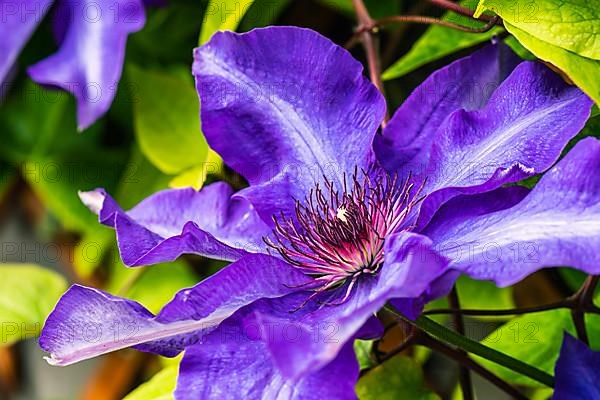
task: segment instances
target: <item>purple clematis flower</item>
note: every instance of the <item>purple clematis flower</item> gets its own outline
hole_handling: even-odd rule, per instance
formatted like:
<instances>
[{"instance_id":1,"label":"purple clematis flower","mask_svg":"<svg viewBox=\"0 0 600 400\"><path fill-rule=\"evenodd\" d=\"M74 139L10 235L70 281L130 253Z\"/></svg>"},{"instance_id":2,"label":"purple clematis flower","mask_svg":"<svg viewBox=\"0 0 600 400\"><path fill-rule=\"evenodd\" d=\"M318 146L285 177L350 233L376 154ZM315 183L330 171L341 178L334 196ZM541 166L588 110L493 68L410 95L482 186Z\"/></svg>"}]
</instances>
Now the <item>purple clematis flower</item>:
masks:
<instances>
[{"instance_id":1,"label":"purple clematis flower","mask_svg":"<svg viewBox=\"0 0 600 400\"><path fill-rule=\"evenodd\" d=\"M600 244L600 179L584 172L600 168L600 141L588 137L554 166L564 148L586 123L592 103L581 91L568 85L542 64L519 61L503 44L490 45L432 74L404 103L381 134L376 133L386 111L383 97L363 75L362 66L340 47L311 30L289 27L270 27L243 34L217 33L209 43L195 50L193 71L202 105L201 118L206 139L228 165L246 178L250 186L235 193L226 183L215 183L197 191L186 189L161 191L125 213L103 189L80 194L84 203L99 215L100 222L115 229L122 260L130 267L172 260L187 252L233 262L229 266L195 286L180 292L155 316L135 302L75 284L62 298L46 322L39 342L52 364L65 365L129 346L171 357L185 350L176 391L177 399L220 398L353 398L359 368L351 346L353 339L378 337L382 329L374 315L388 300L409 317L416 317L425 301L446 294L460 273L506 286L543 267L566 264L590 273L600 273L599 255L593 249ZM545 175L533 190L505 185L545 171Z\"/></svg>"},{"instance_id":2,"label":"purple clematis flower","mask_svg":"<svg viewBox=\"0 0 600 400\"><path fill-rule=\"evenodd\" d=\"M598 382L600 381L600 352L594 352L584 343L578 340L565 332L559 357L555 369L556 382L553 400L560 400L583 399L596 400L600 399L600 387Z\"/></svg>"},{"instance_id":3,"label":"purple clematis flower","mask_svg":"<svg viewBox=\"0 0 600 400\"><path fill-rule=\"evenodd\" d=\"M87 128L109 109L115 95L122 70L127 35L141 29L145 23L145 14L142 0L98 0L90 1L58 0L53 11L54 34L60 47L56 53L28 68L29 76L37 83L61 88L71 93L76 97L78 105L77 117L79 130ZM0 83L3 82L32 33L53 5L53 0L18 0L0 2Z\"/></svg>"}]
</instances>

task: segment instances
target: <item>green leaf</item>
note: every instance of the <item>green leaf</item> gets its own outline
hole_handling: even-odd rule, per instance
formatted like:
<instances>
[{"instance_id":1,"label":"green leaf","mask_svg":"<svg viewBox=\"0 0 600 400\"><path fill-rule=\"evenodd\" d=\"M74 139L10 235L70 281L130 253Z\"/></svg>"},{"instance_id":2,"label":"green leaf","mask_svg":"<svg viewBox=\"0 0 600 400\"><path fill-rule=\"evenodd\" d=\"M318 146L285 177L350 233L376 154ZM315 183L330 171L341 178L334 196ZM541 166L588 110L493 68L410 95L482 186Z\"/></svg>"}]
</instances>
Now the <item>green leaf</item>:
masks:
<instances>
[{"instance_id":1,"label":"green leaf","mask_svg":"<svg viewBox=\"0 0 600 400\"><path fill-rule=\"evenodd\" d=\"M532 61L538 59L528 50L513 36L508 36L503 42L510 47L519 57L523 59Z\"/></svg>"},{"instance_id":2,"label":"green leaf","mask_svg":"<svg viewBox=\"0 0 600 400\"><path fill-rule=\"evenodd\" d=\"M139 65L149 66L157 64L190 63L191 46L196 42L199 34L199 23L203 15L203 8L208 1L182 1L176 0L168 2L168 7L146 7L146 23L143 29L128 38L126 56L128 61L134 61Z\"/></svg>"},{"instance_id":3,"label":"green leaf","mask_svg":"<svg viewBox=\"0 0 600 400\"><path fill-rule=\"evenodd\" d=\"M554 389L550 388L540 388L536 389L532 394L531 393L530 400L547 400L551 399Z\"/></svg>"},{"instance_id":4,"label":"green leaf","mask_svg":"<svg viewBox=\"0 0 600 400\"><path fill-rule=\"evenodd\" d=\"M488 281L474 280L463 274L456 282L456 287L461 307L465 309L510 309L515 307L512 287L500 288L493 283ZM448 308L448 302L446 298L441 298L433 301L426 305L426 309L443 308ZM444 323L444 314L430 316L439 323ZM485 317L473 316L472 318L487 320L494 319L502 319L506 320L506 317Z\"/></svg>"},{"instance_id":5,"label":"green leaf","mask_svg":"<svg viewBox=\"0 0 600 400\"><path fill-rule=\"evenodd\" d=\"M179 188L192 187L197 190L201 188L206 180L207 174L207 169L203 166L196 166L184 171L175 177L169 182L169 186L173 188Z\"/></svg>"},{"instance_id":6,"label":"green leaf","mask_svg":"<svg viewBox=\"0 0 600 400\"><path fill-rule=\"evenodd\" d=\"M32 264L0 264L0 294L0 327L0 345L7 345L16 341L37 336L41 330L41 326L61 295L65 290L67 285L64 278L51 270Z\"/></svg>"},{"instance_id":7,"label":"green leaf","mask_svg":"<svg viewBox=\"0 0 600 400\"><path fill-rule=\"evenodd\" d=\"M590 59L600 60L600 8L598 2L586 0L563 0L559 2L554 0L481 0L474 15L477 17L486 10L490 10L501 16L505 22L531 35L540 40Z\"/></svg>"},{"instance_id":8,"label":"green leaf","mask_svg":"<svg viewBox=\"0 0 600 400\"><path fill-rule=\"evenodd\" d=\"M514 308L515 304L513 299L511 287L501 288L497 287L493 282L485 281L475 280L463 275L457 281L457 290L462 308L469 309L507 309Z\"/></svg>"},{"instance_id":9,"label":"green leaf","mask_svg":"<svg viewBox=\"0 0 600 400\"><path fill-rule=\"evenodd\" d=\"M513 319L500 327L485 338L482 343L495 349L536 367L552 375L555 363L557 359L565 330L574 335L575 331L569 310L560 309L545 312L528 314ZM513 371L481 358L477 357L481 363L502 378L514 384L525 385L535 387L543 387L541 384ZM600 347L600 315L586 315L588 333L592 348L596 349Z\"/></svg>"},{"instance_id":10,"label":"green leaf","mask_svg":"<svg viewBox=\"0 0 600 400\"><path fill-rule=\"evenodd\" d=\"M388 400L404 399L419 400L435 400L440 398L425 386L422 369L413 359L403 356L397 356L372 369L360 379L356 387L356 392L360 400Z\"/></svg>"},{"instance_id":11,"label":"green leaf","mask_svg":"<svg viewBox=\"0 0 600 400\"><path fill-rule=\"evenodd\" d=\"M378 19L387 16L399 14L401 1L397 0L365 0L365 5L373 19ZM352 0L318 0L323 4L339 11L351 18L355 18L355 11L353 5Z\"/></svg>"},{"instance_id":12,"label":"green leaf","mask_svg":"<svg viewBox=\"0 0 600 400\"><path fill-rule=\"evenodd\" d=\"M598 104L600 104L600 77L600 61L584 57L572 52L545 42L518 28L505 21L505 28L518 39L521 44L539 58L552 64L559 68L578 86Z\"/></svg>"},{"instance_id":13,"label":"green leaf","mask_svg":"<svg viewBox=\"0 0 600 400\"><path fill-rule=\"evenodd\" d=\"M16 180L17 176L16 171L11 167L3 163L0 163L0 205L4 199L10 188L12 183Z\"/></svg>"},{"instance_id":14,"label":"green leaf","mask_svg":"<svg viewBox=\"0 0 600 400\"><path fill-rule=\"evenodd\" d=\"M150 195L158 191L166 188L170 177L164 174L155 167L142 153L138 146L134 145L131 151L130 157L117 186L114 196L122 208L126 210L131 208Z\"/></svg>"},{"instance_id":15,"label":"green leaf","mask_svg":"<svg viewBox=\"0 0 600 400\"><path fill-rule=\"evenodd\" d=\"M200 129L198 98L192 81L181 79L177 74L154 70L145 70L130 64L128 70L128 74L132 84L134 108L135 133L142 152L154 165L166 174L176 174L194 166L200 165L204 160L208 151L208 147Z\"/></svg>"},{"instance_id":16,"label":"green leaf","mask_svg":"<svg viewBox=\"0 0 600 400\"><path fill-rule=\"evenodd\" d=\"M164 368L156 374L148 381L142 384L129 394L122 400L169 400L174 399L173 393L175 389L178 373L178 366L177 365Z\"/></svg>"},{"instance_id":17,"label":"green leaf","mask_svg":"<svg viewBox=\"0 0 600 400\"><path fill-rule=\"evenodd\" d=\"M27 182L46 207L58 218L64 228L76 232L85 233L95 229L97 223L97 217L82 204L78 196L78 190L89 190L99 187L112 188L117 180L124 161L122 154L113 152L100 152L94 149L81 148L78 154L63 154L31 159L23 164L21 172Z\"/></svg>"},{"instance_id":18,"label":"green leaf","mask_svg":"<svg viewBox=\"0 0 600 400\"><path fill-rule=\"evenodd\" d=\"M202 165L191 168L183 172L174 178L169 182L169 186L173 188L192 187L198 190L202 187L209 174L214 175L221 174L223 169L223 162L219 155L211 149L210 147L205 161Z\"/></svg>"},{"instance_id":19,"label":"green leaf","mask_svg":"<svg viewBox=\"0 0 600 400\"><path fill-rule=\"evenodd\" d=\"M496 27L485 33L469 33L437 25L433 25L416 41L410 51L397 61L385 71L381 77L385 80L391 80L402 76L424 65L465 48L471 47L477 44L488 40L494 35L502 31L501 27ZM483 26L483 23L475 21L468 17L456 14L448 11L441 19L465 26L474 28ZM471 8L477 4L477 0L467 0L460 3L464 6Z\"/></svg>"},{"instance_id":20,"label":"green leaf","mask_svg":"<svg viewBox=\"0 0 600 400\"><path fill-rule=\"evenodd\" d=\"M199 41L199 45L206 43L215 32L225 30L235 31L244 16L248 11L254 2L254 0L210 0L206 9L203 20L201 30Z\"/></svg>"},{"instance_id":21,"label":"green leaf","mask_svg":"<svg viewBox=\"0 0 600 400\"><path fill-rule=\"evenodd\" d=\"M362 370L371 367L373 363L370 356L372 349L374 341L372 340L355 340L353 345L356 356L359 362L360 368Z\"/></svg>"},{"instance_id":22,"label":"green leaf","mask_svg":"<svg viewBox=\"0 0 600 400\"><path fill-rule=\"evenodd\" d=\"M0 148L0 157L16 165L27 160L33 155L44 155L53 142L65 142L52 139L60 132L66 136L76 132L75 121L71 113L72 123L64 120L65 113L75 110L70 105L67 95L57 95L44 89L29 80L19 87L15 95L9 97L0 111L0 123L3 128L3 144Z\"/></svg>"},{"instance_id":23,"label":"green leaf","mask_svg":"<svg viewBox=\"0 0 600 400\"><path fill-rule=\"evenodd\" d=\"M273 24L278 17L291 2L291 0L255 0L253 4L248 10L238 28L238 30L244 32L257 27L264 27Z\"/></svg>"},{"instance_id":24,"label":"green leaf","mask_svg":"<svg viewBox=\"0 0 600 400\"><path fill-rule=\"evenodd\" d=\"M354 11L352 0L320 0L320 3L332 8L343 12L349 15L353 15Z\"/></svg>"},{"instance_id":25,"label":"green leaf","mask_svg":"<svg viewBox=\"0 0 600 400\"><path fill-rule=\"evenodd\" d=\"M73 252L73 266L78 276L84 278L90 278L109 253L111 246L115 239L113 230L99 223L96 216L96 221L92 225L94 228L84 234L81 239L77 244ZM94 215L89 209L88 213Z\"/></svg>"},{"instance_id":26,"label":"green leaf","mask_svg":"<svg viewBox=\"0 0 600 400\"><path fill-rule=\"evenodd\" d=\"M558 268L557 270L565 282L568 287L574 292L578 290L584 282L587 276L588 275L576 269L568 268Z\"/></svg>"},{"instance_id":27,"label":"green leaf","mask_svg":"<svg viewBox=\"0 0 600 400\"><path fill-rule=\"evenodd\" d=\"M101 131L101 124L96 124L86 130L84 134L77 134L76 119L76 104L71 95L62 91L48 90L28 80L15 87L14 93L10 95L0 109L0 126L2 126L2 136L3 142L0 148L0 158L20 168L22 163L38 158L58 154L77 153L80 148L95 147L102 148L100 139Z\"/></svg>"},{"instance_id":28,"label":"green leaf","mask_svg":"<svg viewBox=\"0 0 600 400\"><path fill-rule=\"evenodd\" d=\"M72 97L67 93L59 91L49 91L27 80L14 91L0 110L0 124L3 128L2 134L3 144L0 148L0 158L13 166L14 170L18 171L54 217L58 219L64 228L81 233L89 232L96 223L96 219L81 203L77 195L77 190L87 190L100 186L111 189L116 182L127 156L122 150L105 147L101 135L101 124L96 124L81 135L77 133L75 117L76 106Z\"/></svg>"}]
</instances>

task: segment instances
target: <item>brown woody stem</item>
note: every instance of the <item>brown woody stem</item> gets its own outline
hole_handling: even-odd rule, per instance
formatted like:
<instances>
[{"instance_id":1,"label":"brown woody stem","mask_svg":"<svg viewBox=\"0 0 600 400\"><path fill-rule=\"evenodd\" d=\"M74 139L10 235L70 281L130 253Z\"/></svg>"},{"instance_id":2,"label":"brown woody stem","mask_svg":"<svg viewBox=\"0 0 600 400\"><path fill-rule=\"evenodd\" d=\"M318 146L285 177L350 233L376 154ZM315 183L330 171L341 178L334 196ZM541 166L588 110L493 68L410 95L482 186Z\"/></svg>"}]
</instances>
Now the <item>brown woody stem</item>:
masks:
<instances>
[{"instance_id":1,"label":"brown woody stem","mask_svg":"<svg viewBox=\"0 0 600 400\"><path fill-rule=\"evenodd\" d=\"M374 22L370 16L367 9L362 0L353 0L353 3L359 24L362 27L368 27L363 31L359 33L366 53L370 79L380 92L385 95L383 84L381 77L381 63L379 55L379 39L375 31ZM385 126L389 118L386 110L386 114L382 123L382 128Z\"/></svg>"},{"instance_id":2,"label":"brown woody stem","mask_svg":"<svg viewBox=\"0 0 600 400\"><path fill-rule=\"evenodd\" d=\"M478 20L488 22L494 17L484 14L477 18L473 17L474 10L462 6L449 0L429 0L430 3L447 10L465 16Z\"/></svg>"},{"instance_id":3,"label":"brown woody stem","mask_svg":"<svg viewBox=\"0 0 600 400\"><path fill-rule=\"evenodd\" d=\"M589 345L589 340L585 324L585 313L590 309L598 309L593 303L593 298L596 287L597 287L600 276L589 275L579 290L570 298L568 300L573 303L573 307L571 307L571 313L574 325L579 339Z\"/></svg>"}]
</instances>

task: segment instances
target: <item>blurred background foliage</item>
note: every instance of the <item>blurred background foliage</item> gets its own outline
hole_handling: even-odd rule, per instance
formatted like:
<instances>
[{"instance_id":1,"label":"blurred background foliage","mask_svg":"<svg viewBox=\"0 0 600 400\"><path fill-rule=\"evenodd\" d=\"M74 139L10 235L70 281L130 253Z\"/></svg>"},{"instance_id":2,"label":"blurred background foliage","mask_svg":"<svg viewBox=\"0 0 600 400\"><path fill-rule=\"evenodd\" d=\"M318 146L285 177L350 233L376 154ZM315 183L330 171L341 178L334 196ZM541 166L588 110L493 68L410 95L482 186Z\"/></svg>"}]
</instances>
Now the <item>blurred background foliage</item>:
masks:
<instances>
[{"instance_id":1,"label":"blurred background foliage","mask_svg":"<svg viewBox=\"0 0 600 400\"><path fill-rule=\"evenodd\" d=\"M171 398L179 359L167 360L127 350L60 372L44 364L35 343L40 326L65 288L76 281L135 299L156 313L180 288L191 286L223 265L188 255L175 262L137 269L126 269L118 257L113 231L99 224L78 198L77 191L105 187L126 210L154 191L170 187L192 186L198 189L208 182L224 179L239 187L244 182L225 167L203 138L198 115L199 106L190 69L193 47L206 42L217 29L246 30L271 24L305 26L318 31L342 45L351 38L357 24L351 0L260 0L232 1L172 0L165 6L147 9L147 25L128 40L125 65L115 100L108 114L84 132L77 132L74 99L66 93L40 87L29 79L21 67L3 90L0 111L1 144L0 150L0 233L2 240L0 272L0 322L3 328L0 343L0 398L49 399L60 398L150 400ZM532 59L536 57L500 27L476 35L443 27L403 24L381 30L381 50L386 90L391 112L431 72L499 35L523 58ZM403 333L390 330L380 342L358 342L356 346L362 367L373 367L360 381L356 391L363 399L421 399L460 398L454 365L420 347L404 352L376 367L376 355L394 348L403 338ZM567 309L515 317L467 318L467 335L551 373L564 329L574 332ZM502 309L548 303L572 294L581 285L582 275L566 268L538 272L514 287L500 289L490 283L461 278L457 284L463 308ZM402 14L429 15L474 28L482 23L437 8L425 0L371 0L365 2L373 18ZM22 53L18 63L24 67L56 51L49 21L45 21ZM482 359L490 369L511 383L524 386L533 398L548 398L548 391L514 373ZM600 349L600 319L589 318L592 345ZM600 118L595 115L578 138L600 133ZM505 397L478 381L492 399ZM360 61L365 59L360 45L350 50ZM519 38L529 35L512 26L509 30ZM430 308L446 307L445 299L429 304ZM460 3L475 10L478 1L467 0ZM542 58L549 51L545 47L535 54ZM235 12L224 14L222 6ZM522 184L535 185L535 178Z\"/></svg>"}]
</instances>

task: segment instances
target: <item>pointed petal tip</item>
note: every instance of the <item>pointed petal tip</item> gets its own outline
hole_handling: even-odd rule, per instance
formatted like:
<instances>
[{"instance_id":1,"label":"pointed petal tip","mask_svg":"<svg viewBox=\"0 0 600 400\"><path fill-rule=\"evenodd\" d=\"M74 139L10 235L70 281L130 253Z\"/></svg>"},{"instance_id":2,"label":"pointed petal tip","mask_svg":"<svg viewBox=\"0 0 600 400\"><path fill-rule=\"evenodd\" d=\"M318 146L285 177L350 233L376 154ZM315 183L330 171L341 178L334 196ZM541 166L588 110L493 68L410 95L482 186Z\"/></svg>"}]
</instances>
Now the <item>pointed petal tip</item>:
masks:
<instances>
[{"instance_id":1,"label":"pointed petal tip","mask_svg":"<svg viewBox=\"0 0 600 400\"><path fill-rule=\"evenodd\" d=\"M44 356L43 358L49 365L54 366L64 366L67 364L64 364L62 360L57 358L52 354L49 355L51 356Z\"/></svg>"},{"instance_id":2,"label":"pointed petal tip","mask_svg":"<svg viewBox=\"0 0 600 400\"><path fill-rule=\"evenodd\" d=\"M100 189L96 189L91 191L78 191L78 195L83 204L96 214L99 214L103 206L104 200L106 197L104 190Z\"/></svg>"}]
</instances>

